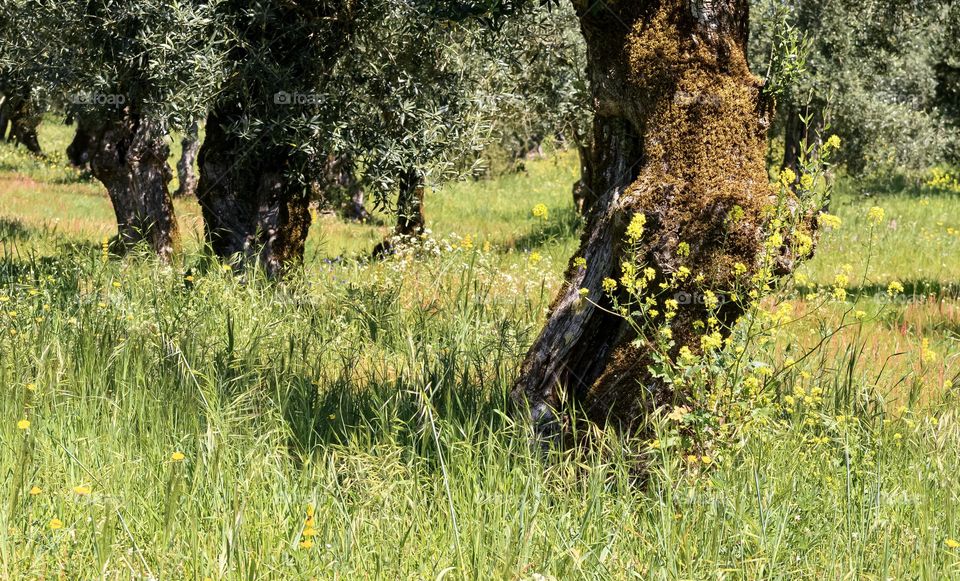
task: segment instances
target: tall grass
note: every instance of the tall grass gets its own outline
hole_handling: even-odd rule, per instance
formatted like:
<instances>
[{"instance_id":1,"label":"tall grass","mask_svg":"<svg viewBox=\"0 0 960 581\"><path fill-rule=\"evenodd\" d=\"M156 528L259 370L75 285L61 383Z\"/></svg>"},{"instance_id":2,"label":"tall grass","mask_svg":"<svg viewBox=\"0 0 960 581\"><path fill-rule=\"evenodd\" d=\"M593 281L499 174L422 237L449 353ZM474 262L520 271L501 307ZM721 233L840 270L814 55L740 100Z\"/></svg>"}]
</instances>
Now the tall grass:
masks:
<instances>
[{"instance_id":1,"label":"tall grass","mask_svg":"<svg viewBox=\"0 0 960 581\"><path fill-rule=\"evenodd\" d=\"M110 227L109 206L78 210L76 228L55 230L43 212L101 196L95 184L57 180L29 167L30 185L5 168L0 184L22 201L4 206L0 269L0 554L0 578L276 579L281 578L939 578L960 576L958 373L960 242L948 229L960 227L955 196L909 190L867 197L852 187L841 191L833 209L846 224L827 238L790 300L796 320L744 356L752 363L781 365L785 357L821 345L767 385L773 405L750 410L732 445L714 458L683 449L671 439L676 420L659 419L657 441L623 441L617 434L597 431L594 449L537 451L524 425L511 418L506 398L523 354L537 332L576 237L576 221L567 216L569 158L530 164L530 174L435 192L427 210L438 241L423 253L367 264L357 232L378 240L385 228L322 222L305 273L280 285L265 284L257 275L236 278L190 251L173 267L136 254L121 259L102 255L98 240ZM861 273L866 207L876 204L888 209L866 277L854 274L844 302L810 297L819 286L829 289L846 262ZM883 298L891 280L903 281L909 300ZM551 208L547 223L530 217L529 208L540 201ZM638 455L648 470L638 477Z\"/></svg>"}]
</instances>

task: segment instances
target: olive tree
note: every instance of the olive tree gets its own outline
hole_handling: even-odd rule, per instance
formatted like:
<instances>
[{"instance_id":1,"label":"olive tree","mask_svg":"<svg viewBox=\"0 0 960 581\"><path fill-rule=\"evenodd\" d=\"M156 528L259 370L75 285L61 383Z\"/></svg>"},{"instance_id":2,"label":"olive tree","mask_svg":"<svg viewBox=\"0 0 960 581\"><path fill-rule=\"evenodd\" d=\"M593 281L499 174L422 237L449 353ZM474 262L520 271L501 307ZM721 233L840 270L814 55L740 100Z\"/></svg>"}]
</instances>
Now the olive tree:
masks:
<instances>
[{"instance_id":1,"label":"olive tree","mask_svg":"<svg viewBox=\"0 0 960 581\"><path fill-rule=\"evenodd\" d=\"M7 28L3 52L5 66L64 105L78 123L78 137L72 145L73 156L89 163L92 174L107 188L118 223L117 249L145 242L162 258L170 258L178 244L178 231L168 188L171 173L166 161L169 151L166 139L169 127L183 126L185 120L197 116L219 84L218 34L214 19L217 2L171 3L140 0L9 0L3 4L3 17L15 20L16 26Z\"/></svg>"},{"instance_id":2,"label":"olive tree","mask_svg":"<svg viewBox=\"0 0 960 581\"><path fill-rule=\"evenodd\" d=\"M935 70L941 50L944 25L943 2L932 0L902 0L893 2L838 0L793 0L786 2L762 0L755 3L756 18L751 45L753 60L763 62L774 52L775 33L781 23L794 28L807 40L806 65L802 74L779 95L777 130L785 138L782 166L796 170L802 142L822 141L825 126L844 140L842 160L852 172L860 172L890 167L923 167L941 154L945 144L941 117L937 109L937 75Z\"/></svg>"}]
</instances>

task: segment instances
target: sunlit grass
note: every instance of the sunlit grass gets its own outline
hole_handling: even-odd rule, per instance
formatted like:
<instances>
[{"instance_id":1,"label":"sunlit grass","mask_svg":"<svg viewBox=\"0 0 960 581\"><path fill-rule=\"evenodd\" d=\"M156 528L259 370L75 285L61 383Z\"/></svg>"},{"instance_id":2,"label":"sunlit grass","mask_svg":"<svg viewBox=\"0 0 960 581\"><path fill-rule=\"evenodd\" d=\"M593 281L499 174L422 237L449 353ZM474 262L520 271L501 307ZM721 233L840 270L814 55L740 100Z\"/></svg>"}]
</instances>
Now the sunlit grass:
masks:
<instances>
[{"instance_id":1,"label":"sunlit grass","mask_svg":"<svg viewBox=\"0 0 960 581\"><path fill-rule=\"evenodd\" d=\"M0 157L21 160L0 172L0 390L0 578L232 578L594 578L947 578L960 575L958 375L960 244L949 228L960 228L957 197L905 190L868 196L845 180L830 210L843 219L800 273L808 279L789 295L794 321L748 355L758 364L779 363L824 341L821 347L770 383L777 403L742 427L737 445L708 460L670 444L671 419L660 421L658 446L600 434L593 451L538 454L508 414L507 396L525 351L537 332L578 235L569 192L576 161L570 154L528 164L528 173L453 185L427 195L426 213L439 253L375 263L360 261L390 228L321 216L312 231L304 273L279 286L252 277L237 278L199 256L200 222L195 201L177 201L186 254L170 267L145 256L103 257L99 242L114 229L111 209L98 183L72 178L62 164L39 165L0 145ZM47 122L40 142L65 146L70 132ZM847 300L826 299L839 271L848 273ZM865 214L874 205L885 207L885 221L871 236ZM895 300L884 293L894 279L906 288ZM538 202L549 207L546 221L530 215ZM638 480L637 454L643 453L649 473Z\"/></svg>"}]
</instances>

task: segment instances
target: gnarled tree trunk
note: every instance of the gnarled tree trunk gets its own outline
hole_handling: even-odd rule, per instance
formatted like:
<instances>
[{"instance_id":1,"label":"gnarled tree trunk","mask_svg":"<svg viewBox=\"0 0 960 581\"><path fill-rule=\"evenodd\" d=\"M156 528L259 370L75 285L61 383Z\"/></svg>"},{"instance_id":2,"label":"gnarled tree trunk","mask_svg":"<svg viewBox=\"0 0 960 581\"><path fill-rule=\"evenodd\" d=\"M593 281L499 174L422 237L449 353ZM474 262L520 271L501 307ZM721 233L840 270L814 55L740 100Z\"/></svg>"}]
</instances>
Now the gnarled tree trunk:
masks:
<instances>
[{"instance_id":1,"label":"gnarled tree trunk","mask_svg":"<svg viewBox=\"0 0 960 581\"><path fill-rule=\"evenodd\" d=\"M106 187L114 209L118 226L117 245L122 251L144 241L163 259L168 260L177 249L179 241L178 229L168 188L172 176L167 160L169 149L164 138L165 132L161 124L126 107L114 117L78 121L89 134L89 158L92 175Z\"/></svg>"},{"instance_id":2,"label":"gnarled tree trunk","mask_svg":"<svg viewBox=\"0 0 960 581\"><path fill-rule=\"evenodd\" d=\"M195 195L198 181L194 167L199 149L200 145L199 140L199 130L197 122L193 122L184 134L181 140L182 151L181 156L177 164L178 188L174 193L174 197L186 197Z\"/></svg>"},{"instance_id":3,"label":"gnarled tree trunk","mask_svg":"<svg viewBox=\"0 0 960 581\"><path fill-rule=\"evenodd\" d=\"M613 305L602 289L603 278L621 279L623 262L642 262L656 271L648 287L660 305L679 291L694 295L710 288L719 293L734 287L736 262L748 266L747 278L758 269L764 241L764 207L775 202L764 163L769 104L761 94L761 82L749 72L745 56L748 31L748 0L682 0L607 2L574 0L587 46L588 66L595 112L589 188L598 195L576 256L586 259L585 269L572 260L545 326L528 353L512 395L530 414L539 434L551 435L562 426L557 411L565 401L579 407L589 419L631 430L641 429L652 410L683 396L649 371L653 353L643 346L656 330L641 328L638 333L626 320L605 310ZM708 316L702 303L681 304L670 324L677 352L683 345L698 353L701 334L694 325ZM626 227L638 212L646 217L646 229L637 253L625 240ZM717 315L722 328L743 313L738 305L728 301ZM684 265L693 273L668 291L655 290ZM689 245L689 256L678 252L681 241ZM590 301L583 298L580 289L588 289Z\"/></svg>"},{"instance_id":4,"label":"gnarled tree trunk","mask_svg":"<svg viewBox=\"0 0 960 581\"><path fill-rule=\"evenodd\" d=\"M207 241L215 254L224 259L239 257L245 261L258 260L269 277L279 276L286 267L302 262L310 221L308 192L304 186L290 177L291 152L283 146L259 146L242 141L228 129L232 121L243 115L239 109L215 108L207 117L206 136L199 152L200 176L197 193L204 220Z\"/></svg>"},{"instance_id":5,"label":"gnarled tree trunk","mask_svg":"<svg viewBox=\"0 0 960 581\"><path fill-rule=\"evenodd\" d=\"M8 140L24 146L27 150L39 156L43 155L38 138L37 130L43 117L28 97L24 97L17 94L7 96L3 104L3 108L10 127Z\"/></svg>"}]
</instances>

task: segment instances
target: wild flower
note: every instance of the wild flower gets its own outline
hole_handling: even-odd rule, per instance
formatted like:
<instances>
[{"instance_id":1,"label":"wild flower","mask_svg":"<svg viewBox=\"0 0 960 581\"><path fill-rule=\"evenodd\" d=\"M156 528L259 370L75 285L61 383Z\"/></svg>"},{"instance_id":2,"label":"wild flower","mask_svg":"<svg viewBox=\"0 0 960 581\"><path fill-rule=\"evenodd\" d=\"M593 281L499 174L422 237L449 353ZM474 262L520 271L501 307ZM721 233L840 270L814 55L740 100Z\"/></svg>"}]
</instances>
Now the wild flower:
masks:
<instances>
[{"instance_id":1,"label":"wild flower","mask_svg":"<svg viewBox=\"0 0 960 581\"><path fill-rule=\"evenodd\" d=\"M629 242L634 243L638 242L643 236L646 219L644 214L638 212L633 216L629 225L626 231L626 237Z\"/></svg>"},{"instance_id":2,"label":"wild flower","mask_svg":"<svg viewBox=\"0 0 960 581\"><path fill-rule=\"evenodd\" d=\"M827 140L825 145L831 148L835 149L839 149L841 145L841 141L840 137L833 133Z\"/></svg>"},{"instance_id":3,"label":"wild flower","mask_svg":"<svg viewBox=\"0 0 960 581\"><path fill-rule=\"evenodd\" d=\"M64 523L58 518L54 518L49 521L49 528L53 530L58 530L64 528Z\"/></svg>"},{"instance_id":4,"label":"wild flower","mask_svg":"<svg viewBox=\"0 0 960 581\"><path fill-rule=\"evenodd\" d=\"M667 416L670 420L678 422L681 421L690 413L690 409L686 406L674 406L670 414Z\"/></svg>"},{"instance_id":5,"label":"wild flower","mask_svg":"<svg viewBox=\"0 0 960 581\"><path fill-rule=\"evenodd\" d=\"M533 207L531 212L534 218L538 218L544 221L548 219L549 215L549 210L547 206L542 203L538 203Z\"/></svg>"},{"instance_id":6,"label":"wild flower","mask_svg":"<svg viewBox=\"0 0 960 581\"><path fill-rule=\"evenodd\" d=\"M719 332L715 331L714 332L701 336L701 346L704 351L710 351L718 349L722 346L722 337Z\"/></svg>"},{"instance_id":7,"label":"wild flower","mask_svg":"<svg viewBox=\"0 0 960 581\"><path fill-rule=\"evenodd\" d=\"M797 178L796 173L792 169L788 167L783 169L780 173L779 177L779 181L782 186L788 187L794 183Z\"/></svg>"},{"instance_id":8,"label":"wild flower","mask_svg":"<svg viewBox=\"0 0 960 581\"><path fill-rule=\"evenodd\" d=\"M91 494L91 487L83 485L73 487L73 492L81 496L85 496Z\"/></svg>"},{"instance_id":9,"label":"wild flower","mask_svg":"<svg viewBox=\"0 0 960 581\"><path fill-rule=\"evenodd\" d=\"M602 284L603 291L609 294L615 291L618 285L616 280L608 277L603 279Z\"/></svg>"},{"instance_id":10,"label":"wild flower","mask_svg":"<svg viewBox=\"0 0 960 581\"><path fill-rule=\"evenodd\" d=\"M20 430L26 430L30 427L31 423L28 419L22 419L17 422L17 428Z\"/></svg>"},{"instance_id":11,"label":"wild flower","mask_svg":"<svg viewBox=\"0 0 960 581\"><path fill-rule=\"evenodd\" d=\"M30 496L35 496L39 495L43 492L41 488L37 486L33 486L29 491Z\"/></svg>"},{"instance_id":12,"label":"wild flower","mask_svg":"<svg viewBox=\"0 0 960 581\"><path fill-rule=\"evenodd\" d=\"M184 460L185 459L185 455L181 452L180 451L176 451L172 453L170 458L172 462L179 462Z\"/></svg>"},{"instance_id":13,"label":"wild flower","mask_svg":"<svg viewBox=\"0 0 960 581\"><path fill-rule=\"evenodd\" d=\"M868 211L867 215L867 219L874 225L878 225L883 222L885 212L883 208L876 206L872 206Z\"/></svg>"},{"instance_id":14,"label":"wild flower","mask_svg":"<svg viewBox=\"0 0 960 581\"><path fill-rule=\"evenodd\" d=\"M904 292L903 284L895 280L890 282L887 288L887 293L889 296L894 297Z\"/></svg>"},{"instance_id":15,"label":"wild flower","mask_svg":"<svg viewBox=\"0 0 960 581\"><path fill-rule=\"evenodd\" d=\"M573 263L574 267L580 269L585 269L587 266L586 258L579 256L573 259Z\"/></svg>"},{"instance_id":16,"label":"wild flower","mask_svg":"<svg viewBox=\"0 0 960 581\"><path fill-rule=\"evenodd\" d=\"M818 224L822 227L826 227L832 229L837 229L841 227L842 223L841 219L834 215L829 214L825 212L821 212L818 217Z\"/></svg>"}]
</instances>

